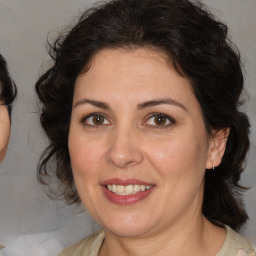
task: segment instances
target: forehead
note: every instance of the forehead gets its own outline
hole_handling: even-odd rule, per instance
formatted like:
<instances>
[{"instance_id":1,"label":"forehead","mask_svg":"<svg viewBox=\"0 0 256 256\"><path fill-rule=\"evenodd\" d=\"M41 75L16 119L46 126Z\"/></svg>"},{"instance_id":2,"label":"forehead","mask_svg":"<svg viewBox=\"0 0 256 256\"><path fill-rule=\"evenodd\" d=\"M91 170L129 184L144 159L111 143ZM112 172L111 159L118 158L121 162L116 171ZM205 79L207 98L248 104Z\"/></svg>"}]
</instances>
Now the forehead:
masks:
<instances>
[{"instance_id":1,"label":"forehead","mask_svg":"<svg viewBox=\"0 0 256 256\"><path fill-rule=\"evenodd\" d=\"M183 82L190 86L190 81L186 78L181 76L176 72L172 66L171 62L166 54L159 50L152 48L138 48L132 49L120 48L108 49L108 48L100 51L93 56L85 72L78 76L77 80L87 80L92 79L96 81L104 78L113 79L122 79L134 78L144 76L144 79L149 78L157 78L159 81L159 86L161 86L161 74L169 75L169 78L183 80Z\"/></svg>"},{"instance_id":2,"label":"forehead","mask_svg":"<svg viewBox=\"0 0 256 256\"><path fill-rule=\"evenodd\" d=\"M107 72L114 72L117 70L122 71L125 73L134 72L134 75L141 73L148 72L151 67L151 73L157 67L162 70L167 70L173 72L174 70L167 54L162 51L152 47L134 47L114 48L105 48L96 53L92 58L91 62L90 69L95 69L92 71L96 71L99 69L104 70Z\"/></svg>"},{"instance_id":3,"label":"forehead","mask_svg":"<svg viewBox=\"0 0 256 256\"><path fill-rule=\"evenodd\" d=\"M84 97L91 97L103 101L109 98L112 101L122 98L123 101L134 99L138 102L153 99L171 97L182 102L196 100L191 88L190 81L184 77L181 77L172 67L166 54L160 51L146 48L126 49L104 49L97 53L92 59L89 69L78 77L75 85L74 100Z\"/></svg>"}]
</instances>

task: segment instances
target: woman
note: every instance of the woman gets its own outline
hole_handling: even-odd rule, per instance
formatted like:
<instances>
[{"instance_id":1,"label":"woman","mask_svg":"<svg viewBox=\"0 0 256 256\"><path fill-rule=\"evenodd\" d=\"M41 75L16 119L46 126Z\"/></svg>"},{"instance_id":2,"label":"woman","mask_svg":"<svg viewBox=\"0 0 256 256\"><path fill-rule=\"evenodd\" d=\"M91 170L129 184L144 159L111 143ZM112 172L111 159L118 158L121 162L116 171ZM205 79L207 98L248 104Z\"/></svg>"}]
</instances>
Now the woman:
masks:
<instances>
[{"instance_id":1,"label":"woman","mask_svg":"<svg viewBox=\"0 0 256 256\"><path fill-rule=\"evenodd\" d=\"M15 98L17 93L15 84L11 78L8 71L7 66L7 64L3 56L0 53L0 104L1 102L0 109L0 161L2 161L6 153L7 148L9 139L10 131L10 122L11 108L11 104Z\"/></svg>"},{"instance_id":2,"label":"woman","mask_svg":"<svg viewBox=\"0 0 256 256\"><path fill-rule=\"evenodd\" d=\"M6 153L10 134L10 128L11 110L12 108L11 104L14 100L16 96L17 92L16 86L9 74L6 61L2 55L0 53L0 132L0 161L1 163ZM3 246L5 245L0 244L0 249L5 247Z\"/></svg>"},{"instance_id":3,"label":"woman","mask_svg":"<svg viewBox=\"0 0 256 256\"><path fill-rule=\"evenodd\" d=\"M60 182L55 195L64 196L69 204L82 202L93 217L104 230L63 251L60 255L198 255L256 255L250 243L230 228L237 229L248 219L239 194L243 187L238 184L249 145L248 133L249 123L246 115L238 110L240 96L243 90L243 79L238 51L227 38L227 27L218 21L200 4L194 4L187 0L115 0L99 6L84 13L74 27L65 36L60 36L50 50L54 65L37 81L36 90L42 104L41 123L50 141L39 163L39 178L44 183L50 183L49 177L55 177Z\"/></svg>"}]
</instances>

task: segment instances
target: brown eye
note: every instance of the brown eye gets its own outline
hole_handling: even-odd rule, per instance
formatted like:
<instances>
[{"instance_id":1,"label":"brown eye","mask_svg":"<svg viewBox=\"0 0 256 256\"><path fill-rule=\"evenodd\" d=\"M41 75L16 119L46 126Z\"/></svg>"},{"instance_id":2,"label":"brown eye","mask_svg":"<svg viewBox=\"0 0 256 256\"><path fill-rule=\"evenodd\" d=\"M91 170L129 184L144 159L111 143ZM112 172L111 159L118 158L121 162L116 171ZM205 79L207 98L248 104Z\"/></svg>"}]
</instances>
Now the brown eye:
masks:
<instances>
[{"instance_id":1,"label":"brown eye","mask_svg":"<svg viewBox=\"0 0 256 256\"><path fill-rule=\"evenodd\" d=\"M175 119L174 119L168 115L161 113L154 113L144 124L144 125L153 127L157 128L162 126L163 128L166 127L166 128L170 126L171 125L176 123Z\"/></svg>"},{"instance_id":2,"label":"brown eye","mask_svg":"<svg viewBox=\"0 0 256 256\"><path fill-rule=\"evenodd\" d=\"M97 126L106 125L110 125L110 123L105 116L101 114L93 113L82 119L82 123L85 125L90 126Z\"/></svg>"},{"instance_id":3,"label":"brown eye","mask_svg":"<svg viewBox=\"0 0 256 256\"><path fill-rule=\"evenodd\" d=\"M168 120L167 121L167 117L163 116L155 116L154 119L155 124L158 125L165 125Z\"/></svg>"},{"instance_id":4,"label":"brown eye","mask_svg":"<svg viewBox=\"0 0 256 256\"><path fill-rule=\"evenodd\" d=\"M105 119L104 117L97 115L98 116L93 116L92 121L95 125L102 125L104 123Z\"/></svg>"}]
</instances>

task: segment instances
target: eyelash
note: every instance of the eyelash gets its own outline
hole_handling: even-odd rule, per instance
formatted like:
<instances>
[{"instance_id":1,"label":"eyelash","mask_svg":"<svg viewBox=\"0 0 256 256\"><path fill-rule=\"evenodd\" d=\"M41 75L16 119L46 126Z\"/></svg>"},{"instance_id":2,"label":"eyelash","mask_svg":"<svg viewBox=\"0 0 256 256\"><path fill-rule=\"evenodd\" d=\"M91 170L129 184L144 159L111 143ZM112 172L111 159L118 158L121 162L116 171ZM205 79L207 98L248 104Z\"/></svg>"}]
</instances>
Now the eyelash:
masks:
<instances>
[{"instance_id":1,"label":"eyelash","mask_svg":"<svg viewBox=\"0 0 256 256\"><path fill-rule=\"evenodd\" d=\"M91 124L85 122L88 121L89 118L93 117L97 117L104 118L104 123L106 119L107 120L106 116L101 113L92 113L88 115L87 115L81 119L81 121L82 125L94 128L99 128L106 125L107 124L102 123L104 124ZM111 124L109 121L108 122ZM107 125L109 125L108 123Z\"/></svg>"},{"instance_id":2,"label":"eyelash","mask_svg":"<svg viewBox=\"0 0 256 256\"><path fill-rule=\"evenodd\" d=\"M152 113L143 123L144 126L149 126L155 129L162 129L167 128L171 126L176 123L176 120L168 115L167 115L163 113ZM82 125L94 128L99 128L103 126L107 126L111 124L111 122L109 122L105 115L101 113L92 113L88 115L87 115L81 119L81 121ZM88 119L92 117L97 117L104 118L104 122L107 120L109 124L103 124L105 123L99 124L90 124L85 122L87 121L88 123ZM170 123L166 124L165 123L161 125L162 124L157 125L156 123L155 125L149 124L145 124L152 118L164 118Z\"/></svg>"},{"instance_id":3,"label":"eyelash","mask_svg":"<svg viewBox=\"0 0 256 256\"><path fill-rule=\"evenodd\" d=\"M163 113L152 113L147 119L144 123L148 122L151 118L164 118L168 121L170 122L167 124L163 123L165 124L160 125L154 124L156 125L147 125L145 126L149 126L155 129L163 129L168 128L177 122L176 121L176 120L168 115Z\"/></svg>"}]
</instances>

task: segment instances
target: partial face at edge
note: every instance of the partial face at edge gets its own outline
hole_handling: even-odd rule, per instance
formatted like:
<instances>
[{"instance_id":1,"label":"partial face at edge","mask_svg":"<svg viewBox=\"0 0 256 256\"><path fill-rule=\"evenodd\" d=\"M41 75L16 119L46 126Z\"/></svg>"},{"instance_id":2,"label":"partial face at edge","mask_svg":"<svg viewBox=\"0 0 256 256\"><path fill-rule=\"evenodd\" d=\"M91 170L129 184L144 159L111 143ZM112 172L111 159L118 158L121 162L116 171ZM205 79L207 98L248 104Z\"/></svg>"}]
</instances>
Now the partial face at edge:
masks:
<instances>
[{"instance_id":1,"label":"partial face at edge","mask_svg":"<svg viewBox=\"0 0 256 256\"><path fill-rule=\"evenodd\" d=\"M187 223L196 216L200 215L203 196L203 184L204 172L206 168L211 168L215 160L215 148L214 140L209 139L204 124L200 106L191 89L189 81L177 75L167 64L166 59L161 53L142 48L133 51L106 49L99 52L93 59L91 68L84 74L78 77L75 87L69 137L69 149L74 178L77 189L82 201L92 216L107 230L121 236L143 236L159 232L178 223ZM106 185L113 191L113 186L119 185L118 191L110 192ZM150 189L145 191L143 186Z\"/></svg>"},{"instance_id":2,"label":"partial face at edge","mask_svg":"<svg viewBox=\"0 0 256 256\"><path fill-rule=\"evenodd\" d=\"M0 105L0 162L2 161L6 153L9 139L10 133L10 120L8 110L6 106L4 105Z\"/></svg>"}]
</instances>

